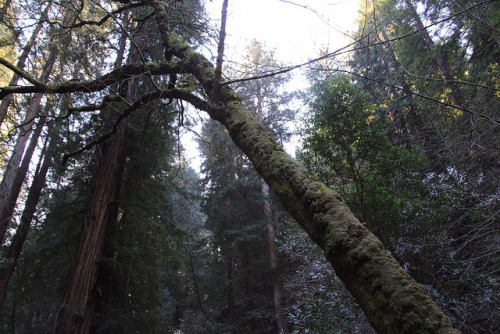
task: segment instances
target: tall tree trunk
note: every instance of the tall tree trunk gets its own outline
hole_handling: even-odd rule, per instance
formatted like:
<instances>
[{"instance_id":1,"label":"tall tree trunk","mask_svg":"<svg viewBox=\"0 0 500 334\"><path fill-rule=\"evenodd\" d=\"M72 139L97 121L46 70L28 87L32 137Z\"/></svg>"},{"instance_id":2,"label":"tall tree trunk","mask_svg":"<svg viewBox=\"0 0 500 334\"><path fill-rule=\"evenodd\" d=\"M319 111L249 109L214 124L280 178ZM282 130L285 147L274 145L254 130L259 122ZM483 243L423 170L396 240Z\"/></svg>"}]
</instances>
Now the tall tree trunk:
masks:
<instances>
[{"instance_id":1,"label":"tall tree trunk","mask_svg":"<svg viewBox=\"0 0 500 334\"><path fill-rule=\"evenodd\" d=\"M124 148L127 136L127 125L123 122L118 125L118 129L113 138L100 144L97 152L101 152L97 165L96 173L93 177L93 189L89 200L88 211L84 218L82 233L73 271L64 297L62 302L60 314L56 317L56 333L61 334L67 333L78 334L84 334L89 333L91 324L91 315L94 305L93 292L97 277L99 264L98 260L102 256L107 228L110 223L116 221L118 217L118 205L116 201L120 190L126 157ZM132 100L135 90L132 79L123 83L118 89L125 99ZM125 52L126 39L123 32L121 37L115 67L120 66ZM128 56L127 63L133 63L140 59L140 50L132 47ZM125 14L125 26L129 23L128 14Z\"/></svg>"},{"instance_id":2,"label":"tall tree trunk","mask_svg":"<svg viewBox=\"0 0 500 334\"><path fill-rule=\"evenodd\" d=\"M255 305L253 299L254 290L253 287L253 273L251 265L250 255L250 251L251 247L248 242L245 242L245 247L243 251L243 258L242 262L243 266L243 270L245 271L245 286L244 286L246 294L248 301L247 309L253 312ZM254 316L250 316L249 323L249 329L248 334L255 334L257 329L256 320Z\"/></svg>"},{"instance_id":3,"label":"tall tree trunk","mask_svg":"<svg viewBox=\"0 0 500 334\"><path fill-rule=\"evenodd\" d=\"M45 184L46 175L52 163L50 146L53 146L53 138L50 145L49 143L49 148L41 159L37 168L37 172L33 179L21 218L20 222L15 235L11 243L8 248L5 258L8 262L5 266L0 268L0 308L5 298L9 281L13 273L22 250L25 241L31 226L31 223L43 188Z\"/></svg>"},{"instance_id":4,"label":"tall tree trunk","mask_svg":"<svg viewBox=\"0 0 500 334\"><path fill-rule=\"evenodd\" d=\"M91 323L92 299L91 295L97 278L98 260L101 255L106 231L109 221L116 220L117 212L115 205L121 183L122 173L124 168L125 156L123 149L126 132L125 124L121 124L115 136L110 140L100 145L101 156L97 165L96 174L94 178L94 184L90 199L88 211L85 215L81 238L72 275L62 303L61 309L56 320L56 333L65 334L65 333L82 334L89 332Z\"/></svg>"},{"instance_id":5,"label":"tall tree trunk","mask_svg":"<svg viewBox=\"0 0 500 334\"><path fill-rule=\"evenodd\" d=\"M272 285L273 301L275 309L276 323L279 334L287 334L289 333L281 303L281 290L279 266L276 248L275 245L275 238L274 225L271 223L273 219L272 211L272 207L270 199L270 191L269 187L263 179L261 190L264 200L263 204L264 208L264 214L267 220L265 226L266 234L265 241L267 250L267 254L272 276ZM259 85L257 92L257 116L259 121L263 124L264 119L263 112L263 95L261 91L261 87Z\"/></svg>"},{"instance_id":6,"label":"tall tree trunk","mask_svg":"<svg viewBox=\"0 0 500 334\"><path fill-rule=\"evenodd\" d=\"M21 69L24 69L26 61L31 51L41 29L43 24L43 20L40 20L37 24L30 38L24 47L22 53L18 59L16 66ZM1 126L7 114L9 106L13 98L13 94L9 94L3 98L0 104L0 126ZM19 78L18 74L14 74L8 86L13 86L17 85ZM50 6L50 2L44 11L41 18L45 16Z\"/></svg>"},{"instance_id":7,"label":"tall tree trunk","mask_svg":"<svg viewBox=\"0 0 500 334\"><path fill-rule=\"evenodd\" d=\"M270 223L266 223L266 243L269 263L271 268L272 280L273 299L275 310L276 322L279 334L288 334L289 332L286 322L283 310L281 303L281 288L279 266L278 260L277 253L274 240L275 238L274 226Z\"/></svg>"},{"instance_id":8,"label":"tall tree trunk","mask_svg":"<svg viewBox=\"0 0 500 334\"><path fill-rule=\"evenodd\" d=\"M197 279L196 275L193 261L191 252L190 251L189 256L190 267L192 274L193 278L193 282L195 293L197 297L198 305L202 313L205 313L202 302L202 299L199 290Z\"/></svg>"},{"instance_id":9,"label":"tall tree trunk","mask_svg":"<svg viewBox=\"0 0 500 334\"><path fill-rule=\"evenodd\" d=\"M224 53L224 49L226 33L226 20L227 16L228 0L224 0L222 5L221 18L221 26L219 34L218 50L216 62L215 75L215 80L213 90L213 96L219 96L221 87L222 77L222 69Z\"/></svg>"},{"instance_id":10,"label":"tall tree trunk","mask_svg":"<svg viewBox=\"0 0 500 334\"><path fill-rule=\"evenodd\" d=\"M6 167L4 173L0 187L0 217L4 217L8 207L8 200L11 194L16 176L20 167L20 163L27 143L30 136L31 130L35 117L39 112L41 100L43 95L41 94L35 94L29 105L27 113L24 120L24 124L21 128L13 150ZM0 243L3 242L9 224L9 220L0 220Z\"/></svg>"},{"instance_id":11,"label":"tall tree trunk","mask_svg":"<svg viewBox=\"0 0 500 334\"><path fill-rule=\"evenodd\" d=\"M0 204L5 206L0 208L0 212L2 212L2 216L0 216L0 221L5 223L7 227L12 218L19 194L28 172L30 164L41 134L44 127L46 118L44 117L39 120L35 129L34 130L22 161L14 177L10 192L6 201ZM48 103L45 108L44 114L48 113L48 109L52 108L52 104Z\"/></svg>"},{"instance_id":12,"label":"tall tree trunk","mask_svg":"<svg viewBox=\"0 0 500 334\"><path fill-rule=\"evenodd\" d=\"M28 109L24 118L23 124L20 128L20 132L16 140L15 146L5 169L2 181L0 185L0 217L3 217L7 207L6 204L12 190L12 186L22 158L33 124L35 118L39 112L41 101L43 94L39 93L35 93L28 107ZM58 46L60 39L53 42L47 61L44 66L39 81L43 83L48 82L49 77L59 53ZM4 240L9 221L0 221L0 244ZM63 20L63 26L67 26L71 21L73 13L68 9Z\"/></svg>"}]
</instances>

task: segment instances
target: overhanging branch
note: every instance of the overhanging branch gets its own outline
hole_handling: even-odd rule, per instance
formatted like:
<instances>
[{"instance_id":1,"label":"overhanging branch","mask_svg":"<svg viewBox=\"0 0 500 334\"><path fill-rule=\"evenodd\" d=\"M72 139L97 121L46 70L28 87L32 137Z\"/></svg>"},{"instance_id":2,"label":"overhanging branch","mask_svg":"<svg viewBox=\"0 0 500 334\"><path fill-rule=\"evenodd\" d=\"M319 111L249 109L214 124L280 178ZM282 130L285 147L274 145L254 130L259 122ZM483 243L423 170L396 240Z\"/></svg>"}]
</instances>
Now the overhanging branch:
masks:
<instances>
[{"instance_id":1,"label":"overhanging branch","mask_svg":"<svg viewBox=\"0 0 500 334\"><path fill-rule=\"evenodd\" d=\"M62 164L65 165L69 159L82 153L112 137L117 131L119 127L119 124L133 112L143 106L153 101L164 99L179 99L187 102L199 109L207 112L211 114L219 111L215 108L214 108L207 102L188 91L176 89L171 90L165 90L155 91L144 95L135 101L124 110L117 118L108 132L92 140L76 151L64 154L62 158Z\"/></svg>"}]
</instances>

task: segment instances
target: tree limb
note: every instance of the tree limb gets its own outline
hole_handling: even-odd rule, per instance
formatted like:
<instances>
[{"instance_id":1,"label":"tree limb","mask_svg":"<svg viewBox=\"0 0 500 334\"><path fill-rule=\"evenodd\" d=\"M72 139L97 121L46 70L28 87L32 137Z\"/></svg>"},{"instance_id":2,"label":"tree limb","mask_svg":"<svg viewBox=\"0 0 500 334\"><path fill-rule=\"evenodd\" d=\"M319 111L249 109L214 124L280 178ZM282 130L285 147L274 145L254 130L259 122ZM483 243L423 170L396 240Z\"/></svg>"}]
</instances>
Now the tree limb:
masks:
<instances>
[{"instance_id":1,"label":"tree limb","mask_svg":"<svg viewBox=\"0 0 500 334\"><path fill-rule=\"evenodd\" d=\"M41 82L22 69L11 63L2 57L0 57L0 64L4 65L6 67L11 70L20 77L25 79L36 86L37 87L45 87L46 85Z\"/></svg>"}]
</instances>

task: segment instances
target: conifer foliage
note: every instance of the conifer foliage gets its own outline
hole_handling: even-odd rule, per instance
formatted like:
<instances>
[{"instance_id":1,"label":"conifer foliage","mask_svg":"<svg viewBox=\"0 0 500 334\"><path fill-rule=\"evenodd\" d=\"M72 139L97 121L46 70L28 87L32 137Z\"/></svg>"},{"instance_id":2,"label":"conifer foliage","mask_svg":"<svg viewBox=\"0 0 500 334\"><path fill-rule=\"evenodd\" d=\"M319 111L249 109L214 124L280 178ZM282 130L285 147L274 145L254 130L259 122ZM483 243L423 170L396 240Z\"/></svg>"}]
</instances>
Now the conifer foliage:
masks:
<instances>
[{"instance_id":1,"label":"conifer foliage","mask_svg":"<svg viewBox=\"0 0 500 334\"><path fill-rule=\"evenodd\" d=\"M489 333L499 327L498 312L499 236L498 125L499 6L495 1L365 1L349 64L308 69L313 80L304 100L308 108L302 130L303 148L295 161L283 150L283 142L291 135L286 123L293 119L292 94L283 90L294 67L286 68L257 41L248 48L248 61L237 69L223 69L225 28L221 30L217 66L203 55L213 33L199 0L141 0L59 1L0 0L0 147L2 175L0 193L0 331L16 333L301 333L305 332L456 333ZM194 107L208 115L198 136L203 162L200 176L187 166L179 138L182 129L192 126Z\"/></svg>"}]
</instances>

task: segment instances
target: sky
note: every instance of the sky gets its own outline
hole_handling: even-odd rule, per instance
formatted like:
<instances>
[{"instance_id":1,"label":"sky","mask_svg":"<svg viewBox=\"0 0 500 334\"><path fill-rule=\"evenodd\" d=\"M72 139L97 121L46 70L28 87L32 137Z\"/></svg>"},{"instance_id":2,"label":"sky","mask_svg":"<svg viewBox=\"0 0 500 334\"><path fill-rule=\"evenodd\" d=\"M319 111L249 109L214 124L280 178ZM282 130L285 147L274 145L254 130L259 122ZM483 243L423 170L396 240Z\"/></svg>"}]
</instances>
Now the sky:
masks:
<instances>
[{"instance_id":1,"label":"sky","mask_svg":"<svg viewBox=\"0 0 500 334\"><path fill-rule=\"evenodd\" d=\"M316 57L321 49L333 50L342 46L348 41L344 34L354 30L354 22L357 16L358 0L229 0L228 14L226 31L228 36L226 42L228 51L243 52L246 46L254 39L265 44L267 48L276 50L276 58L284 62L294 64ZM222 0L207 0L206 7L211 18L218 22L221 16Z\"/></svg>"},{"instance_id":2,"label":"sky","mask_svg":"<svg viewBox=\"0 0 500 334\"><path fill-rule=\"evenodd\" d=\"M348 36L355 28L355 21L358 16L359 0L229 0L226 29L225 58L237 61L243 58L247 46L255 39L268 49L275 51L275 59L287 65L296 65L319 56L321 51L333 51L346 45L352 41ZM186 133L183 138L183 144L186 149L187 159L195 170L199 171L200 159L197 153L197 146L193 141L193 133ZM219 28L223 0L206 0L206 8L212 25ZM297 72L295 76L294 85L298 87L308 85ZM294 150L292 144L288 150L292 155Z\"/></svg>"}]
</instances>

